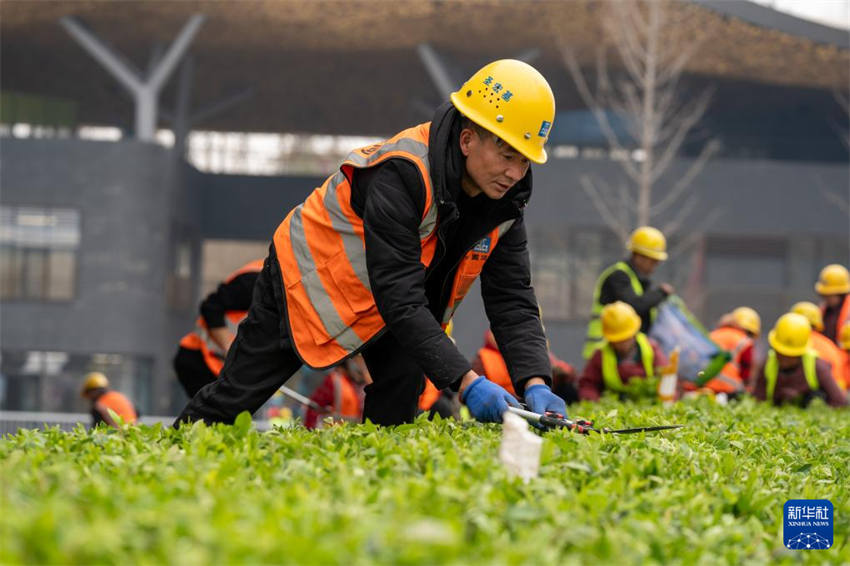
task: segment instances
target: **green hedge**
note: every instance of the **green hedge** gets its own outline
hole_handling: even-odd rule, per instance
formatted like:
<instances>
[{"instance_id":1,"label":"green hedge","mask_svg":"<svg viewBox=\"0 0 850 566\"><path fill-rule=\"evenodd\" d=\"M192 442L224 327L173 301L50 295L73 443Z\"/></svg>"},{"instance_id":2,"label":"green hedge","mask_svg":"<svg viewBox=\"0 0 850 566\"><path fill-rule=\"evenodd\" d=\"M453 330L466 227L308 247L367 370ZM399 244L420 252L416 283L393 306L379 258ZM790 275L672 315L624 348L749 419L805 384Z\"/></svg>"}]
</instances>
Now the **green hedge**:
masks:
<instances>
[{"instance_id":1,"label":"green hedge","mask_svg":"<svg viewBox=\"0 0 850 566\"><path fill-rule=\"evenodd\" d=\"M0 440L0 563L7 564L492 564L681 564L850 563L850 413L818 405L807 409L776 409L748 401L734 407L721 407L704 400L666 408L607 402L572 409L609 427L680 422L688 426L680 431L626 436L580 436L562 431L546 433L540 477L527 484L508 478L498 462L500 426L421 421L392 429L348 425L312 432L299 428L257 433L245 414L234 427L197 425L176 431L158 426L96 431L24 431ZM835 546L827 551L789 551L782 545L782 504L792 498L829 498L835 506Z\"/></svg>"}]
</instances>

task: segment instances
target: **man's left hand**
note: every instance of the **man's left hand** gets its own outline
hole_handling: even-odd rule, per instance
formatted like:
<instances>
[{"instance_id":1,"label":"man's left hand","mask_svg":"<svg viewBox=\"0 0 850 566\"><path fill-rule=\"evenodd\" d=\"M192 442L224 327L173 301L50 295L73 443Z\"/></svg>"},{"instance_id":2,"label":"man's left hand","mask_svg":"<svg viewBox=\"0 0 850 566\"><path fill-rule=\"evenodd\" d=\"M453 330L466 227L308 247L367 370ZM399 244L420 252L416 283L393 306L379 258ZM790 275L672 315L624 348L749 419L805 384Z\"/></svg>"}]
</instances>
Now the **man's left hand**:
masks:
<instances>
[{"instance_id":1,"label":"man's left hand","mask_svg":"<svg viewBox=\"0 0 850 566\"><path fill-rule=\"evenodd\" d=\"M540 414L551 412L567 417L567 411L565 402L562 398L554 394L548 386L544 384L535 384L525 389L524 397L530 411Z\"/></svg>"}]
</instances>

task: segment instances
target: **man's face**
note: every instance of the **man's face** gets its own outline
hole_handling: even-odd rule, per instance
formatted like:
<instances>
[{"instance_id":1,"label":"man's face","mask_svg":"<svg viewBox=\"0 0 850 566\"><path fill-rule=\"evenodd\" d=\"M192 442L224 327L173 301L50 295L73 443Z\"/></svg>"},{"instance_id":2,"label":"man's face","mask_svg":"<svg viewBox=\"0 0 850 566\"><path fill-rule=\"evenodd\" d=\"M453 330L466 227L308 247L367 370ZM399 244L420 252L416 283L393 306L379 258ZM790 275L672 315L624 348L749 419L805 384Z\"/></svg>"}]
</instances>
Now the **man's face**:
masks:
<instances>
[{"instance_id":1,"label":"man's face","mask_svg":"<svg viewBox=\"0 0 850 566\"><path fill-rule=\"evenodd\" d=\"M844 295L821 295L826 305L830 308L835 308L841 305L842 301L843 301Z\"/></svg>"},{"instance_id":2,"label":"man's face","mask_svg":"<svg viewBox=\"0 0 850 566\"><path fill-rule=\"evenodd\" d=\"M530 165L529 160L506 143L499 144L494 136L486 132L480 135L477 131L471 128L464 128L460 135L460 148L466 159L466 167L463 183L463 189L468 195L473 197L483 192L490 199L500 199L519 181L527 174Z\"/></svg>"},{"instance_id":3,"label":"man's face","mask_svg":"<svg viewBox=\"0 0 850 566\"><path fill-rule=\"evenodd\" d=\"M621 341L611 342L612 347L620 356L624 356L628 354L632 351L636 344L636 339L632 337Z\"/></svg>"},{"instance_id":4,"label":"man's face","mask_svg":"<svg viewBox=\"0 0 850 566\"><path fill-rule=\"evenodd\" d=\"M652 274L660 262L661 261L635 253L632 257L632 261L634 265L641 274L648 276Z\"/></svg>"},{"instance_id":5,"label":"man's face","mask_svg":"<svg viewBox=\"0 0 850 566\"><path fill-rule=\"evenodd\" d=\"M788 356L781 354L777 351L777 361L780 368L784 370L788 370L792 369L796 367L800 364L801 358L800 356Z\"/></svg>"}]
</instances>

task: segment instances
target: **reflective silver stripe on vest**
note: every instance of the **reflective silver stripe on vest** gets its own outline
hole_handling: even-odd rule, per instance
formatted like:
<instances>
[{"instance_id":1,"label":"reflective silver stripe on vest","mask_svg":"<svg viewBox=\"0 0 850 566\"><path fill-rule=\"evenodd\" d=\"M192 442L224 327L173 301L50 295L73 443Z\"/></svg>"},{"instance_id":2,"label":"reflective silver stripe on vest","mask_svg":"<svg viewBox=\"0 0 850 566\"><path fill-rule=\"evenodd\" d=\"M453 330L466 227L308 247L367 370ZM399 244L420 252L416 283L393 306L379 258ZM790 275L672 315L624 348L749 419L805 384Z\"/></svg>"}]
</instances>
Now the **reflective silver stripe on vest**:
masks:
<instances>
[{"instance_id":1,"label":"reflective silver stripe on vest","mask_svg":"<svg viewBox=\"0 0 850 566\"><path fill-rule=\"evenodd\" d=\"M327 295L317 272L315 263L304 236L302 215L303 204L297 207L293 212L290 224L290 237L294 256L301 272L301 279L303 287L320 319L328 336L334 338L340 346L348 351L352 351L361 347L363 343L354 331L342 321L332 302Z\"/></svg>"},{"instance_id":2,"label":"reflective silver stripe on vest","mask_svg":"<svg viewBox=\"0 0 850 566\"><path fill-rule=\"evenodd\" d=\"M448 324L462 300L461 299L448 306L444 312L441 323L445 325ZM499 238L513 225L516 219L511 219L501 223L498 227L498 234ZM490 253L492 253L494 248L491 248ZM498 246L498 240L496 244Z\"/></svg>"},{"instance_id":3,"label":"reflective silver stripe on vest","mask_svg":"<svg viewBox=\"0 0 850 566\"><path fill-rule=\"evenodd\" d=\"M420 158L424 163L429 174L430 170L428 159L428 146L422 142L408 138L402 138L394 142L385 143L372 153L365 157L359 153L353 152L348 156L346 160L351 162L358 167L367 167L386 154L393 151L403 151L414 155Z\"/></svg>"},{"instance_id":4,"label":"reflective silver stripe on vest","mask_svg":"<svg viewBox=\"0 0 850 566\"><path fill-rule=\"evenodd\" d=\"M363 243L339 205L337 187L346 180L345 176L340 170L331 179L327 186L324 202L324 206L330 218L332 226L341 237L345 253L353 270L361 284L371 292L365 258L365 251Z\"/></svg>"},{"instance_id":5,"label":"reflective silver stripe on vest","mask_svg":"<svg viewBox=\"0 0 850 566\"><path fill-rule=\"evenodd\" d=\"M437 209L436 198L431 198L431 204L428 210L425 214L419 226L419 237L422 242L432 234L436 227L437 221Z\"/></svg>"},{"instance_id":6,"label":"reflective silver stripe on vest","mask_svg":"<svg viewBox=\"0 0 850 566\"><path fill-rule=\"evenodd\" d=\"M290 223L290 239L294 255L301 274L302 285L326 332L344 349L350 352L361 348L364 344L353 329L345 324L326 292L316 270L316 263L307 244L303 229L303 204L294 209ZM363 287L371 292L366 261L364 244L340 206L338 188L347 179L341 169L327 181L323 204L331 223L331 227L340 235L347 260ZM381 145L371 154L365 157L353 151L347 158L345 164L364 168L373 165L384 155L392 151L405 151L422 161L430 185L430 169L427 144L407 138L403 138L398 141ZM437 221L436 199L431 195L431 206L425 212L418 228L420 239L424 240L434 231Z\"/></svg>"},{"instance_id":7,"label":"reflective silver stripe on vest","mask_svg":"<svg viewBox=\"0 0 850 566\"><path fill-rule=\"evenodd\" d=\"M373 164L386 154L393 151L402 151L414 155L424 164L425 172L430 182L430 165L427 144L408 138L403 138L395 142L383 144L373 153L365 157L354 151L345 160L358 167L366 168ZM431 203L428 210L424 214L418 229L420 241L424 240L433 233L437 223L437 210L436 199L432 193ZM368 280L363 284L368 288Z\"/></svg>"}]
</instances>

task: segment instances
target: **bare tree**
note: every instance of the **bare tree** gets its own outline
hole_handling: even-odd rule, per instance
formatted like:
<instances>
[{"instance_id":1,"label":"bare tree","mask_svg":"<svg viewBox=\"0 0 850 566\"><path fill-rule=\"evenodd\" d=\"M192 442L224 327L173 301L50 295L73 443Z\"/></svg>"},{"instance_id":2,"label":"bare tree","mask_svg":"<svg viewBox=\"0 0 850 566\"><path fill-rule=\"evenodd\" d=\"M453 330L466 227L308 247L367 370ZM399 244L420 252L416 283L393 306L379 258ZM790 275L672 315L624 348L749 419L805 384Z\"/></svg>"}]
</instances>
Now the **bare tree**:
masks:
<instances>
[{"instance_id":1,"label":"bare tree","mask_svg":"<svg viewBox=\"0 0 850 566\"><path fill-rule=\"evenodd\" d=\"M612 187L600 178L588 175L580 179L581 186L607 225L624 240L633 226L651 224L654 218L663 216L671 220L661 229L668 234L676 232L691 218L699 205L698 195L686 195L689 186L721 144L715 139L708 140L686 171L671 182L662 185L663 177L670 167L689 133L704 115L712 95L710 88L688 98L682 97L679 83L684 68L704 40L683 34L688 12L666 0L609 0L602 5L602 29L606 40L596 53L595 90L591 89L575 53L559 38L562 56L583 100L596 119L611 149L625 173L625 180L617 187ZM608 53L612 49L619 63L615 72L609 68ZM704 226L716 219L719 211L701 215ZM624 124L625 134L616 125L615 118ZM687 237L679 246L686 247L692 244ZM667 214L676 206L675 213Z\"/></svg>"}]
</instances>

